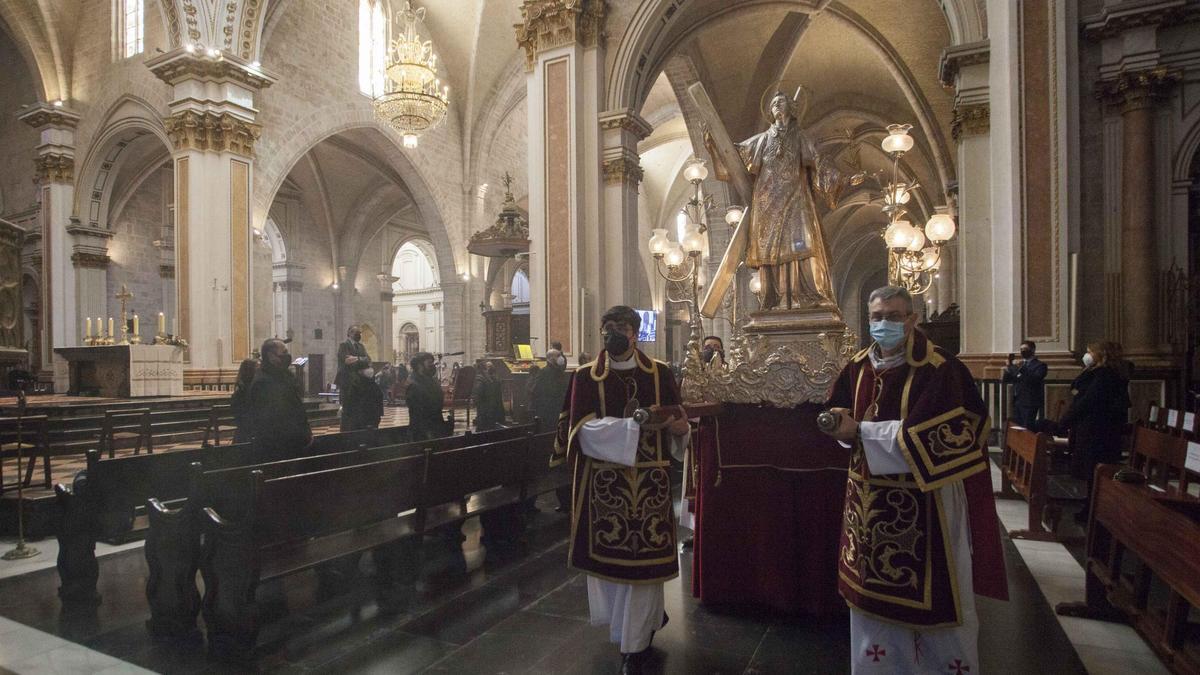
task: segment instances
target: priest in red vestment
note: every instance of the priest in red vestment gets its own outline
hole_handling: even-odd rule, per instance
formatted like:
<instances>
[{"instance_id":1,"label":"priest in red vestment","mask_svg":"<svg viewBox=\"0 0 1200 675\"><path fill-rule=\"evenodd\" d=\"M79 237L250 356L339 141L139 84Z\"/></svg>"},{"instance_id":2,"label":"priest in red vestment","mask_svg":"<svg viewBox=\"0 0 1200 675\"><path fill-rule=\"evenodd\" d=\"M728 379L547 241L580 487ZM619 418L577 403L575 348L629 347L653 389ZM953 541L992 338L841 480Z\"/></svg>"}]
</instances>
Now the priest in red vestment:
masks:
<instances>
[{"instance_id":1,"label":"priest in red vestment","mask_svg":"<svg viewBox=\"0 0 1200 675\"><path fill-rule=\"evenodd\" d=\"M601 319L605 347L596 360L580 367L572 378L559 422L551 466L571 460L574 474L571 536L568 565L586 574L592 625L609 624L611 641L619 644L623 656L622 673L640 672L654 632L666 624L663 583L677 576L676 528L670 484L670 439L688 433L688 423L683 414L661 414L681 401L670 367L648 357L635 347L641 317L628 306L614 306ZM654 419L640 424L632 418L637 408L661 411Z\"/></svg>"},{"instance_id":2,"label":"priest in red vestment","mask_svg":"<svg viewBox=\"0 0 1200 675\"><path fill-rule=\"evenodd\" d=\"M852 449L838 561L839 590L851 608L852 672L924 673L928 672L979 673L976 594L1006 599L1007 589L987 453L989 422L985 405L967 368L949 353L933 344L917 329L911 295L900 287L888 286L872 291L868 304L872 345L851 358L832 388L828 405L841 418L832 435Z\"/></svg>"}]
</instances>

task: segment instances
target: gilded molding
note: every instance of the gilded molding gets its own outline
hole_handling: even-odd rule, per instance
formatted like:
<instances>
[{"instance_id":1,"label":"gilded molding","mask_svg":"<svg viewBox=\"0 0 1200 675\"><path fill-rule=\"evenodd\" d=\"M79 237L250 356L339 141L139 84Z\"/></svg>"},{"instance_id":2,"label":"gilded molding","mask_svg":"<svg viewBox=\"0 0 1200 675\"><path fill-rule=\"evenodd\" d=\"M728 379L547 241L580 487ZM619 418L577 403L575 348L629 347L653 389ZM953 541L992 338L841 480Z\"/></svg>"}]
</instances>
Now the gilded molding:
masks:
<instances>
[{"instance_id":1,"label":"gilded molding","mask_svg":"<svg viewBox=\"0 0 1200 675\"><path fill-rule=\"evenodd\" d=\"M644 174L637 157L621 156L604 160L602 164L602 171L605 184L618 184L624 182L635 188L642 181Z\"/></svg>"},{"instance_id":2,"label":"gilded molding","mask_svg":"<svg viewBox=\"0 0 1200 675\"><path fill-rule=\"evenodd\" d=\"M1172 25L1200 20L1200 8L1183 0L1166 0L1130 8L1114 9L1105 8L1100 14L1082 18L1083 34L1087 40L1098 41L1117 36L1128 30L1147 26Z\"/></svg>"},{"instance_id":3,"label":"gilded molding","mask_svg":"<svg viewBox=\"0 0 1200 675\"><path fill-rule=\"evenodd\" d=\"M253 145L261 134L261 125L243 120L228 113L201 112L186 110L164 119L166 130L176 150L194 150L220 152L229 152L253 158Z\"/></svg>"},{"instance_id":4,"label":"gilded molding","mask_svg":"<svg viewBox=\"0 0 1200 675\"><path fill-rule=\"evenodd\" d=\"M955 141L959 141L962 137L987 134L990 129L990 107L988 103L960 105L955 107L951 124L951 132Z\"/></svg>"},{"instance_id":5,"label":"gilded molding","mask_svg":"<svg viewBox=\"0 0 1200 675\"><path fill-rule=\"evenodd\" d=\"M965 67L988 63L990 59L990 42L986 39L981 41L959 45L952 45L943 50L939 65L939 80L943 87L953 88L958 74Z\"/></svg>"},{"instance_id":6,"label":"gilded molding","mask_svg":"<svg viewBox=\"0 0 1200 675\"><path fill-rule=\"evenodd\" d=\"M1099 100L1108 105L1122 105L1128 110L1151 106L1157 100L1165 97L1176 84L1182 80L1181 71L1161 67L1150 69L1123 73L1115 78L1097 83L1095 95Z\"/></svg>"},{"instance_id":7,"label":"gilded molding","mask_svg":"<svg viewBox=\"0 0 1200 675\"><path fill-rule=\"evenodd\" d=\"M146 65L159 79L168 84L174 85L185 80L196 80L222 82L232 81L256 90L268 88L277 78L260 68L252 68L244 59L231 55L223 55L219 58L213 58L197 53L190 53L182 49L177 49L149 60Z\"/></svg>"},{"instance_id":8,"label":"gilded molding","mask_svg":"<svg viewBox=\"0 0 1200 675\"><path fill-rule=\"evenodd\" d=\"M537 61L537 54L550 49L576 43L585 48L595 47L604 40L604 25L607 7L606 0L525 0L521 7L523 23L515 25L518 45L526 51L526 72L532 72Z\"/></svg>"},{"instance_id":9,"label":"gilded molding","mask_svg":"<svg viewBox=\"0 0 1200 675\"><path fill-rule=\"evenodd\" d=\"M38 184L55 183L71 183L74 179L74 157L59 153L47 153L39 155L34 159L35 169L34 182Z\"/></svg>"},{"instance_id":10,"label":"gilded molding","mask_svg":"<svg viewBox=\"0 0 1200 675\"><path fill-rule=\"evenodd\" d=\"M111 258L107 254L102 254L79 251L72 254L71 259L73 265L78 268L107 269Z\"/></svg>"},{"instance_id":11,"label":"gilded molding","mask_svg":"<svg viewBox=\"0 0 1200 675\"><path fill-rule=\"evenodd\" d=\"M626 110L618 113L611 113L602 115L599 120L600 128L604 130L614 130L618 129L632 134L640 141L648 137L654 129L648 122L635 112L631 110Z\"/></svg>"}]
</instances>

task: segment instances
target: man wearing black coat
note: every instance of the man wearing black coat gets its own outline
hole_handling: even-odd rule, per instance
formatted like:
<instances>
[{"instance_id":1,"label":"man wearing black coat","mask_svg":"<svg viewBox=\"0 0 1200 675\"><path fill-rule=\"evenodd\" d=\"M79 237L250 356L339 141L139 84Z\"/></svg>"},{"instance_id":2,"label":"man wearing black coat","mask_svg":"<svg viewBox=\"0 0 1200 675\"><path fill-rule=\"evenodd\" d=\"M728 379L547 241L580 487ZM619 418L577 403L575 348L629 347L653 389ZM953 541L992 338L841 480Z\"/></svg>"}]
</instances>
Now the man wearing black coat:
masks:
<instances>
[{"instance_id":1,"label":"man wearing black coat","mask_svg":"<svg viewBox=\"0 0 1200 675\"><path fill-rule=\"evenodd\" d=\"M300 384L288 367L292 361L286 343L278 339L267 339L261 347L262 364L249 388L247 407L252 438L257 447L273 458L284 458L298 455L311 444L312 436L302 398Z\"/></svg>"},{"instance_id":2,"label":"man wearing black coat","mask_svg":"<svg viewBox=\"0 0 1200 675\"><path fill-rule=\"evenodd\" d=\"M375 405L373 392L368 390L375 388L370 358L361 340L361 329L355 324L347 329L347 340L340 344L337 352L338 371L335 379L339 392L342 409L340 431L352 431L368 427ZM379 416L374 416L377 424Z\"/></svg>"},{"instance_id":3,"label":"man wearing black coat","mask_svg":"<svg viewBox=\"0 0 1200 675\"><path fill-rule=\"evenodd\" d=\"M1028 429L1034 429L1044 402L1044 384L1047 373L1047 365L1036 358L1036 344L1029 339L1021 343L1019 360L1013 355L1009 355L1009 363L1003 374L1003 382L1013 386L1013 418L1019 425Z\"/></svg>"},{"instance_id":4,"label":"man wearing black coat","mask_svg":"<svg viewBox=\"0 0 1200 675\"><path fill-rule=\"evenodd\" d=\"M413 356L410 363L412 372L411 382L406 393L406 399L409 411L409 427L412 440L417 441L448 436L451 432L446 423L442 413L444 405L444 393L435 375L434 357L429 352L419 352Z\"/></svg>"}]
</instances>

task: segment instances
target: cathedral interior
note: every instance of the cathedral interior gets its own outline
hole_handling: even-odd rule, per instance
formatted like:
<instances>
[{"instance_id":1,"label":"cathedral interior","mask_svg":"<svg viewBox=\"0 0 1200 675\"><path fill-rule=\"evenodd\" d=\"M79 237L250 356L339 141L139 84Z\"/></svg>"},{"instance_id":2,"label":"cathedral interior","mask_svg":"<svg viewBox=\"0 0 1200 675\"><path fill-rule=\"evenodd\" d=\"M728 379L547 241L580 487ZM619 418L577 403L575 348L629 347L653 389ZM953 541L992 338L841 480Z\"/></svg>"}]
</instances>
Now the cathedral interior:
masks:
<instances>
[{"instance_id":1,"label":"cathedral interior","mask_svg":"<svg viewBox=\"0 0 1200 675\"><path fill-rule=\"evenodd\" d=\"M0 644L0 673L301 671L475 673L1200 672L1200 72L1200 0L0 0L0 416L0 550ZM843 368L882 369L878 288L908 297L906 368L959 368L972 425L961 432L948 411L930 451L935 463L967 432L991 486L1008 601L978 595L977 661L884 667L882 646L852 641L845 572L853 453L830 443L820 418ZM671 514L663 624L634 667L596 619L594 571L576 561L576 537L597 484L572 400L597 383L604 412L615 305L635 310L636 363L672 382L629 394L625 413L676 402L690 423L678 456L656 445ZM234 439L244 363L266 364L283 353L312 441L291 468ZM383 410L365 430L348 427L347 345L362 349ZM417 439L413 390L426 354L447 434ZM548 369L573 382L565 405L541 414ZM1120 393L1083 395L1094 370L1119 372ZM923 477L903 426L898 439L924 496L946 488ZM1110 432L1080 431L1078 417L1108 405ZM1033 360L1042 367L1034 390L1017 380Z\"/></svg>"}]
</instances>

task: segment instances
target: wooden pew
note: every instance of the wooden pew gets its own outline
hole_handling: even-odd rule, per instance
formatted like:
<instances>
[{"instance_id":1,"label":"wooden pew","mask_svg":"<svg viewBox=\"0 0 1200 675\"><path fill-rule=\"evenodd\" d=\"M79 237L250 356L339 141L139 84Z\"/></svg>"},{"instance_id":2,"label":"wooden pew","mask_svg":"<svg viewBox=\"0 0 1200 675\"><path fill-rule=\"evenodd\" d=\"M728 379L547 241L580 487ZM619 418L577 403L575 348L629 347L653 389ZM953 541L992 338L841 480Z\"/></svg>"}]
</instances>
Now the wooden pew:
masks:
<instances>
[{"instance_id":1,"label":"wooden pew","mask_svg":"<svg viewBox=\"0 0 1200 675\"><path fill-rule=\"evenodd\" d=\"M1146 485L1115 481L1113 477L1121 467L1117 465L1100 465L1096 471L1092 496L1087 549L1086 603L1061 603L1055 610L1061 615L1128 621L1175 673L1200 673L1200 643L1193 625L1188 622L1189 610L1200 606L1200 500L1175 498L1160 493ZM1165 604L1154 603L1150 592L1152 579L1157 579L1169 588ZM1137 558L1137 571L1134 575L1125 574L1127 553Z\"/></svg>"},{"instance_id":2,"label":"wooden pew","mask_svg":"<svg viewBox=\"0 0 1200 675\"><path fill-rule=\"evenodd\" d=\"M206 585L203 606L210 650L224 656L244 657L252 654L260 626L255 595L260 582L282 577L352 553L368 550L414 535L413 520L396 515L417 506L427 458L422 455L304 474L267 479L262 471L252 471L244 487L251 497L246 517L236 521L227 520L211 508L204 510L210 526L202 568Z\"/></svg>"},{"instance_id":3,"label":"wooden pew","mask_svg":"<svg viewBox=\"0 0 1200 675\"><path fill-rule=\"evenodd\" d=\"M438 451L517 438L530 433L529 425L447 437L428 441L369 446L376 443L408 438L407 427L399 427L334 434L318 437L305 456L265 462L253 461L217 466L202 459L189 463L186 499L156 494L146 499L148 527L145 550L149 571L146 593L152 616L146 625L155 638L186 639L194 634L199 598L195 579L199 564L203 526L203 509L212 508L226 518L239 518L244 514L246 499L245 494L226 488L236 485L253 471L261 471L267 479L422 454L427 450Z\"/></svg>"},{"instance_id":4,"label":"wooden pew","mask_svg":"<svg viewBox=\"0 0 1200 675\"><path fill-rule=\"evenodd\" d=\"M25 415L20 420L20 435L21 452L25 466L25 475L17 477L18 481L23 481L25 487L31 486L33 473L40 456L43 467L43 485L48 489L51 485L51 473L49 448L48 419L45 415ZM18 435L16 417L0 417L0 494L6 489L16 488L16 481L9 486L4 483L2 470L3 460L16 458L17 453Z\"/></svg>"},{"instance_id":5,"label":"wooden pew","mask_svg":"<svg viewBox=\"0 0 1200 675\"><path fill-rule=\"evenodd\" d=\"M536 445L528 434L479 445L435 451L429 447L419 454L324 469L297 475L277 475L282 466L256 468L234 479L223 481L222 506L203 509L209 533L205 536L201 567L206 589L203 605L211 650L226 656L250 656L259 630L254 592L260 582L301 571L346 555L405 540L416 540L431 530L522 502L530 494L533 448L537 448L543 468L549 463L545 437ZM307 468L339 459L328 456L293 465ZM365 460L367 454L381 454L390 448L375 448L354 454ZM241 517L225 515L229 513L241 512ZM296 500L306 503L297 509Z\"/></svg>"},{"instance_id":6,"label":"wooden pew","mask_svg":"<svg viewBox=\"0 0 1200 675\"><path fill-rule=\"evenodd\" d=\"M1081 502L1086 499L1086 489L1082 481L1073 480L1064 474L1051 474L1053 443L1049 434L1037 433L1017 426L1010 419L1005 428L1003 453L1000 468L1002 489L994 494L999 498L1024 498L1029 505L1027 529L1009 531L1010 538L1043 541L1058 541L1056 531L1062 515L1062 504L1069 502ZM1043 524L1043 516L1049 522L1048 530Z\"/></svg>"},{"instance_id":7,"label":"wooden pew","mask_svg":"<svg viewBox=\"0 0 1200 675\"><path fill-rule=\"evenodd\" d=\"M102 451L106 451L110 459L115 456L116 442L118 437L135 440L134 455L138 455L144 443L148 454L153 454L153 439L150 426L150 408L145 408L114 411L105 411L100 436L100 447Z\"/></svg>"}]
</instances>

